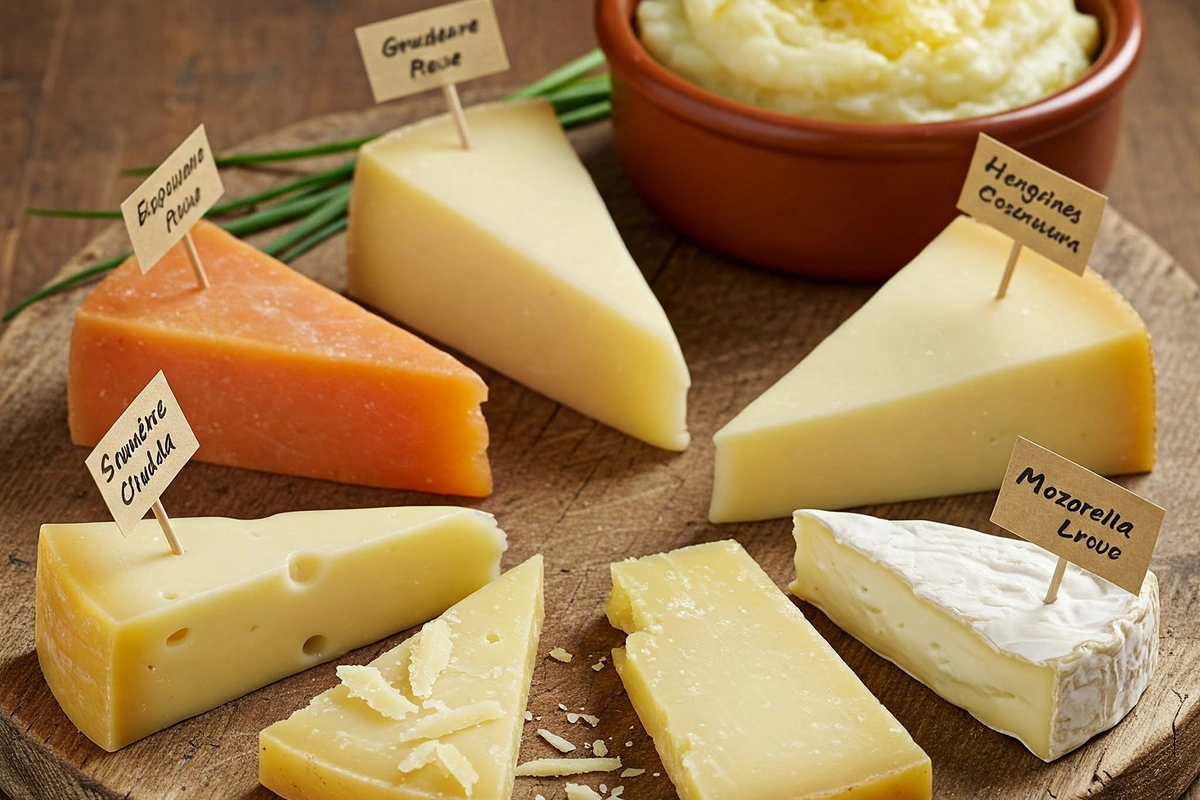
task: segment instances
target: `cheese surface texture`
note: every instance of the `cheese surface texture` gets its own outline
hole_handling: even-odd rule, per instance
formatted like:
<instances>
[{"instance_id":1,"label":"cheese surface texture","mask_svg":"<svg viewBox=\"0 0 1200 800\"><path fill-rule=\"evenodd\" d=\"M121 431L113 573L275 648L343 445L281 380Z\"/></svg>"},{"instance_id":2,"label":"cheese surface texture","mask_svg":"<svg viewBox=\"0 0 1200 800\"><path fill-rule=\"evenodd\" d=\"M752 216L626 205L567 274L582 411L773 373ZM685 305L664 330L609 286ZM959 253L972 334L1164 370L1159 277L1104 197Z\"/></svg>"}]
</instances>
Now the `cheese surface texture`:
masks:
<instances>
[{"instance_id":1,"label":"cheese surface texture","mask_svg":"<svg viewBox=\"0 0 1200 800\"><path fill-rule=\"evenodd\" d=\"M110 751L278 680L431 618L496 577L507 540L490 514L451 506L292 512L250 521L217 518L179 518L172 521L187 555L173 556L155 519L143 520L126 539L113 522L42 526L36 578L36 642L40 665L53 694L72 721L95 743Z\"/></svg>"},{"instance_id":2,"label":"cheese surface texture","mask_svg":"<svg viewBox=\"0 0 1200 800\"><path fill-rule=\"evenodd\" d=\"M1056 602L1042 602L1058 557L1033 544L928 521L894 522L857 514L805 510L795 512L796 578L790 591L824 611L836 624L952 703L963 708L991 728L1016 737L1044 761L1059 758L1120 721L1136 704L1151 678L1158 652L1158 586L1154 573L1147 573L1140 595L1135 596L1069 563Z\"/></svg>"},{"instance_id":3,"label":"cheese surface texture","mask_svg":"<svg viewBox=\"0 0 1200 800\"><path fill-rule=\"evenodd\" d=\"M530 101L479 105L467 110L472 147L464 150L449 116L434 117L398 130L362 147L354 180L348 239L348 291L352 296L461 351L534 390L618 430L662 448L680 451L687 446L686 397L691 378L668 318L626 249L601 197L547 102Z\"/></svg>"},{"instance_id":4,"label":"cheese surface texture","mask_svg":"<svg viewBox=\"0 0 1200 800\"><path fill-rule=\"evenodd\" d=\"M473 798L477 800L508 800L511 794L529 690L543 618L543 566L540 554L516 567L446 611L435 623L358 670L373 670L389 689L420 709L399 720L381 713L344 683L321 694L287 719L269 727L260 734L260 782L289 800L429 800L433 798ZM447 641L449 656L443 668L433 670L421 650L443 650ZM414 690L428 685L427 697Z\"/></svg>"},{"instance_id":5,"label":"cheese surface texture","mask_svg":"<svg viewBox=\"0 0 1200 800\"><path fill-rule=\"evenodd\" d=\"M70 430L74 443L93 447L150 379L162 369L201 445L196 460L236 467L387 488L473 496L486 496L493 486L487 456L488 432L480 407L488 392L481 378L457 360L203 220L190 231L212 285L199 289L181 243L144 276L132 258L103 280L78 308L71 340L68 397Z\"/></svg>"},{"instance_id":6,"label":"cheese surface texture","mask_svg":"<svg viewBox=\"0 0 1200 800\"><path fill-rule=\"evenodd\" d=\"M716 464L710 519L723 522L790 516L796 508L837 509L996 489L1000 485L1016 438L1021 435L1103 476L1150 470L1155 458L1155 382L1149 334L1135 310L1094 271L1077 277L1025 247L1004 300L994 299L1012 240L986 226L961 216L793 369L715 434Z\"/></svg>"},{"instance_id":7,"label":"cheese surface texture","mask_svg":"<svg viewBox=\"0 0 1200 800\"><path fill-rule=\"evenodd\" d=\"M896 720L870 693L796 607L736 542L722 541L612 564L613 590L608 602L609 622L629 634L624 649L614 650L614 665L682 800L730 800L753 797L762 800L931 798L931 761Z\"/></svg>"}]
</instances>

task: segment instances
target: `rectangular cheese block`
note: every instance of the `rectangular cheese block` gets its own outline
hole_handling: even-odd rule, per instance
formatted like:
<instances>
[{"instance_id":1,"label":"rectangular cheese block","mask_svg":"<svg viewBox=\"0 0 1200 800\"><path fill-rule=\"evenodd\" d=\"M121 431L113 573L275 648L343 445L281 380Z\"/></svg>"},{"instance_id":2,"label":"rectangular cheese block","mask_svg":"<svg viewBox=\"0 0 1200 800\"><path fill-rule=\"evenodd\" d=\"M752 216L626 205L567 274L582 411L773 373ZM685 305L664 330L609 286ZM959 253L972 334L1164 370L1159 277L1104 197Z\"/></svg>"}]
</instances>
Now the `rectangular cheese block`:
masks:
<instances>
[{"instance_id":1,"label":"rectangular cheese block","mask_svg":"<svg viewBox=\"0 0 1200 800\"><path fill-rule=\"evenodd\" d=\"M1058 557L1031 543L929 521L890 521L858 514L805 510L794 513L796 579L790 591L823 610L839 626L952 703L965 709L987 726L1015 737L1046 762L1062 756L1123 719L1145 691L1157 661L1159 608L1157 579L1149 572L1137 596L1073 565L1068 565L1055 603L1042 602Z\"/></svg>"},{"instance_id":2,"label":"rectangular cheese block","mask_svg":"<svg viewBox=\"0 0 1200 800\"><path fill-rule=\"evenodd\" d=\"M628 634L625 647L614 651L614 665L682 800L806 800L810 799L899 800L931 797L931 762L894 717L878 702L799 611L736 541L721 541L613 564L608 616L611 623Z\"/></svg>"},{"instance_id":3,"label":"rectangular cheese block","mask_svg":"<svg viewBox=\"0 0 1200 800\"><path fill-rule=\"evenodd\" d=\"M493 486L487 457L488 431L480 409L488 390L478 375L448 355L203 220L190 231L212 285L200 290L180 242L145 276L132 258L107 276L80 305L72 331L68 383L69 424L74 443L93 447L152 377L163 370L200 443L196 460L236 467L387 488L485 497Z\"/></svg>"},{"instance_id":4,"label":"rectangular cheese block","mask_svg":"<svg viewBox=\"0 0 1200 800\"><path fill-rule=\"evenodd\" d=\"M510 800L525 711L543 618L543 558L538 554L455 605L416 635L363 667L338 667L343 682L315 697L309 705L261 732L258 775L265 786L288 800ZM394 714L379 698L380 693L390 693L413 710L407 714ZM346 679L361 671L372 675L377 686L368 692Z\"/></svg>"},{"instance_id":5,"label":"rectangular cheese block","mask_svg":"<svg viewBox=\"0 0 1200 800\"><path fill-rule=\"evenodd\" d=\"M507 540L489 513L449 506L293 512L253 521L218 518L179 518L172 521L187 555L173 556L155 519L143 520L126 539L113 523L43 525L39 541L36 580L36 642L40 665L51 690L71 721L98 745L110 751L268 684L427 620L496 577Z\"/></svg>"},{"instance_id":6,"label":"rectangular cheese block","mask_svg":"<svg viewBox=\"0 0 1200 800\"><path fill-rule=\"evenodd\" d=\"M1023 435L1103 476L1144 471L1153 467L1155 455L1155 380L1149 333L1136 312L1102 277L1089 269L1081 279L1026 248L1022 252L1005 299L994 299L1012 241L986 226L961 216L795 367L715 434L716 460L710 519L718 523L789 516L797 508L835 509L989 490L1000 486L1015 439Z\"/></svg>"},{"instance_id":7,"label":"rectangular cheese block","mask_svg":"<svg viewBox=\"0 0 1200 800\"><path fill-rule=\"evenodd\" d=\"M690 375L668 318L624 244L601 198L548 102L535 100L478 105L466 111L473 146L463 149L449 115L430 118L385 135L361 148L355 174L348 235L348 293L357 299L478 360L526 386L603 423L659 447L678 451L687 447L686 404Z\"/></svg>"}]
</instances>

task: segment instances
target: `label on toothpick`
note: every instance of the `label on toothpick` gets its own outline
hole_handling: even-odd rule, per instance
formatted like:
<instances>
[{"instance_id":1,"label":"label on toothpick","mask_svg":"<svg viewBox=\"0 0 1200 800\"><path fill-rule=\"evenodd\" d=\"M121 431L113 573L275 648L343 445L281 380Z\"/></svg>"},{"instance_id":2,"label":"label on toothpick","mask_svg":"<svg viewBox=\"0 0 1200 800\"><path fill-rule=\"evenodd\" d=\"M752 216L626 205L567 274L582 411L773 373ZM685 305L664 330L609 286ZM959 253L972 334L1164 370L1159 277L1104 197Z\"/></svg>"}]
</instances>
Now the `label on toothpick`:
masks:
<instances>
[{"instance_id":1,"label":"label on toothpick","mask_svg":"<svg viewBox=\"0 0 1200 800\"><path fill-rule=\"evenodd\" d=\"M356 28L356 34L373 94L377 103L506 70L509 65L502 37L491 0L466 0Z\"/></svg>"},{"instance_id":2,"label":"label on toothpick","mask_svg":"<svg viewBox=\"0 0 1200 800\"><path fill-rule=\"evenodd\" d=\"M161 370L138 395L87 458L86 463L113 517L123 534L128 535L187 462L199 450L199 444Z\"/></svg>"},{"instance_id":3,"label":"label on toothpick","mask_svg":"<svg viewBox=\"0 0 1200 800\"><path fill-rule=\"evenodd\" d=\"M981 133L957 205L959 210L992 227L1076 274L1082 275L1093 247L1107 200L1105 196L1054 171Z\"/></svg>"},{"instance_id":4,"label":"label on toothpick","mask_svg":"<svg viewBox=\"0 0 1200 800\"><path fill-rule=\"evenodd\" d=\"M1164 509L1069 460L1023 438L1017 439L990 521L1134 594L1139 593L1152 556L1164 516Z\"/></svg>"},{"instance_id":5,"label":"label on toothpick","mask_svg":"<svg viewBox=\"0 0 1200 800\"><path fill-rule=\"evenodd\" d=\"M225 192L206 135L204 125L200 125L121 205L122 214L142 273L146 273L177 243L189 232L191 228L216 202Z\"/></svg>"}]
</instances>

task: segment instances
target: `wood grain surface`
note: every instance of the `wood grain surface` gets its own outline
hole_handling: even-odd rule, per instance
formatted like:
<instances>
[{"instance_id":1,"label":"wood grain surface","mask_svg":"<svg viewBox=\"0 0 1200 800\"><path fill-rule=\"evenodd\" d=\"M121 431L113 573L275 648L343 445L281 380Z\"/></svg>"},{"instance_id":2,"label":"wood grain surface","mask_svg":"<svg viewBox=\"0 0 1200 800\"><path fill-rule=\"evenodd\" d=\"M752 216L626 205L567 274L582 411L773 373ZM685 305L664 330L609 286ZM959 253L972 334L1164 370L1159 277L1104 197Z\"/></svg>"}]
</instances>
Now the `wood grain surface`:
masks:
<instances>
[{"instance_id":1,"label":"wood grain surface","mask_svg":"<svg viewBox=\"0 0 1200 800\"><path fill-rule=\"evenodd\" d=\"M612 666L596 672L589 667L623 640L603 616L611 561L719 538L737 537L781 587L791 579L793 550L788 519L717 527L705 521L712 480L712 433L834 329L870 295L872 288L802 281L733 265L682 240L640 205L616 163L606 122L572 135L625 239L672 320L693 375L689 415L694 444L682 455L656 450L557 405L471 361L489 384L488 418L497 491L474 505L494 513L511 538L506 567L542 551L547 563L547 620L540 653L561 646L577 656L570 664L539 659L529 707L541 720L527 727L521 759L556 755L531 729L546 726L581 745L599 738L644 776L624 780L629 798L674 798L674 793L631 707ZM1155 339L1160 393L1160 460L1153 473L1121 481L1171 509L1153 562L1161 583L1163 618L1160 666L1149 690L1126 722L1054 764L1045 765L1014 740L988 730L858 644L810 608L805 609L816 626L933 758L937 798L1020 797L1175 798L1200 770L1200 514L1189 502L1200 476L1200 428L1192 417L1197 381L1192 366L1200 355L1200 289L1167 254L1115 213L1108 215L1094 262L1144 315ZM86 451L71 445L65 425L66 347L74 309L86 289L47 301L19 319L0 341L0 463L13 466L0 488L0 548L9 558L0 568L0 605L12 615L0 623L0 785L15 798L92 798L271 797L257 782L256 734L336 682L333 663L314 668L108 755L86 740L63 715L42 679L33 648L33 569L39 523L104 519L107 513L82 464ZM286 510L438 502L444 499L192 464L169 487L163 501L179 516L207 514L254 517ZM437 107L426 99L305 123L247 147L290 146L384 130ZM996 531L987 521L995 494L981 494L872 508L890 518L928 518ZM298 268L337 290L344 285L344 236L301 258ZM64 270L69 272L124 247L124 232L113 226ZM562 779L521 779L513 796L561 798ZM274 178L227 170L225 181L235 196ZM568 724L559 704L601 716L599 728ZM399 635L340 660L362 664L402 639ZM588 780L615 786L615 775Z\"/></svg>"}]
</instances>

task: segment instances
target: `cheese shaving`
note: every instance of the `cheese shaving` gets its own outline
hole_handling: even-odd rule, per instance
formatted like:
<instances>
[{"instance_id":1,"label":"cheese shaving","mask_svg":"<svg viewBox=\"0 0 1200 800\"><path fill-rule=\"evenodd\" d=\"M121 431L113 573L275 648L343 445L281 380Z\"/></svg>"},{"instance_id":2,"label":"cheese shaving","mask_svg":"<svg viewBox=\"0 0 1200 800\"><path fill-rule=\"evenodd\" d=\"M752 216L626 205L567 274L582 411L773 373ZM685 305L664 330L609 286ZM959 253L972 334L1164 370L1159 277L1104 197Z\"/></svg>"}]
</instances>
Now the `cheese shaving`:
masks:
<instances>
[{"instance_id":1,"label":"cheese shaving","mask_svg":"<svg viewBox=\"0 0 1200 800\"><path fill-rule=\"evenodd\" d=\"M565 753L570 752L576 749L575 745L563 738L545 729L539 728L537 731L538 735L561 752Z\"/></svg>"},{"instance_id":2,"label":"cheese shaving","mask_svg":"<svg viewBox=\"0 0 1200 800\"><path fill-rule=\"evenodd\" d=\"M592 749L596 756L605 756L608 752L608 748L604 741L599 739L594 742Z\"/></svg>"},{"instance_id":3,"label":"cheese shaving","mask_svg":"<svg viewBox=\"0 0 1200 800\"><path fill-rule=\"evenodd\" d=\"M621 762L619 758L548 758L529 761L517 766L515 776L557 777L598 772L609 772L621 768Z\"/></svg>"},{"instance_id":4,"label":"cheese shaving","mask_svg":"<svg viewBox=\"0 0 1200 800\"><path fill-rule=\"evenodd\" d=\"M632 768L625 768L620 774L621 778L637 777L645 773L646 769Z\"/></svg>"},{"instance_id":5,"label":"cheese shaving","mask_svg":"<svg viewBox=\"0 0 1200 800\"><path fill-rule=\"evenodd\" d=\"M550 657L556 660L564 663L568 663L572 661L573 655L561 648L554 648L549 653Z\"/></svg>"},{"instance_id":6,"label":"cheese shaving","mask_svg":"<svg viewBox=\"0 0 1200 800\"><path fill-rule=\"evenodd\" d=\"M407 716L418 711L417 707L387 681L376 668L369 666L343 665L336 668L337 675L351 696L365 701L369 707L386 718L401 721Z\"/></svg>"},{"instance_id":7,"label":"cheese shaving","mask_svg":"<svg viewBox=\"0 0 1200 800\"><path fill-rule=\"evenodd\" d=\"M414 695L427 699L432 693L433 685L442 671L449 664L452 647L450 628L446 622L440 618L427 623L418 635L414 638L410 656L409 681Z\"/></svg>"},{"instance_id":8,"label":"cheese shaving","mask_svg":"<svg viewBox=\"0 0 1200 800\"><path fill-rule=\"evenodd\" d=\"M602 796L589 786L567 783L565 789L568 800L602 800Z\"/></svg>"},{"instance_id":9,"label":"cheese shaving","mask_svg":"<svg viewBox=\"0 0 1200 800\"><path fill-rule=\"evenodd\" d=\"M440 710L416 721L412 727L400 733L397 740L404 742L420 739L438 739L457 731L500 718L504 715L503 709L497 701L487 700L452 709Z\"/></svg>"},{"instance_id":10,"label":"cheese shaving","mask_svg":"<svg viewBox=\"0 0 1200 800\"><path fill-rule=\"evenodd\" d=\"M419 745L403 760L398 765L399 771L405 773L413 772L437 761L449 775L457 781L464 790L467 798L471 797L474 784L479 780L479 776L467 758L452 744L446 744L435 741L426 741Z\"/></svg>"}]
</instances>

